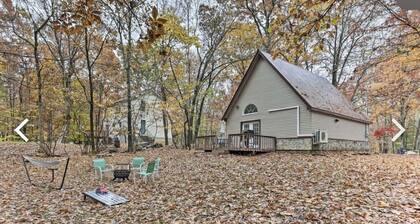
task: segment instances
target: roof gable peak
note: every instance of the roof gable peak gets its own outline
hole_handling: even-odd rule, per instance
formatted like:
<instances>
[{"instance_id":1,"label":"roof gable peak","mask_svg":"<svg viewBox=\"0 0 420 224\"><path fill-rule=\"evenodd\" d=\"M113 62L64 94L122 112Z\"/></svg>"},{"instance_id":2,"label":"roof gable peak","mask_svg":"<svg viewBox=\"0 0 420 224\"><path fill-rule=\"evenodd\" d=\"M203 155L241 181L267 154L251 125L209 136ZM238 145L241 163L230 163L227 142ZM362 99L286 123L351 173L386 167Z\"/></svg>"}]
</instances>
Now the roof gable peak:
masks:
<instances>
[{"instance_id":1,"label":"roof gable peak","mask_svg":"<svg viewBox=\"0 0 420 224\"><path fill-rule=\"evenodd\" d=\"M315 111L364 123L369 123L368 119L365 116L354 111L352 106L348 100L329 82L324 78L295 65L289 63L280 59L275 59L269 54L263 51L258 50L239 85L230 103L223 116L223 120L227 119L234 103L238 100L242 91L253 72L260 59L266 60L277 74L281 76L282 78L294 91L308 106L311 110Z\"/></svg>"}]
</instances>

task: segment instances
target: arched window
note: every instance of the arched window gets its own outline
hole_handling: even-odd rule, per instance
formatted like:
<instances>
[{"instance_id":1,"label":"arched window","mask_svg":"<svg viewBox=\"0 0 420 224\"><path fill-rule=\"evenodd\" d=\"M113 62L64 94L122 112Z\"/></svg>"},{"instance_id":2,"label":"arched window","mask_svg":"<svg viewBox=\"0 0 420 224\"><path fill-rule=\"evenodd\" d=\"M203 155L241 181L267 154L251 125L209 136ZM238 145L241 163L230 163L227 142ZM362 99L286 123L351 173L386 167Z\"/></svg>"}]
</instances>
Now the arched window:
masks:
<instances>
[{"instance_id":1,"label":"arched window","mask_svg":"<svg viewBox=\"0 0 420 224\"><path fill-rule=\"evenodd\" d=\"M254 104L250 104L246 106L244 111L244 115L245 114L255 113L258 112L257 108Z\"/></svg>"}]
</instances>

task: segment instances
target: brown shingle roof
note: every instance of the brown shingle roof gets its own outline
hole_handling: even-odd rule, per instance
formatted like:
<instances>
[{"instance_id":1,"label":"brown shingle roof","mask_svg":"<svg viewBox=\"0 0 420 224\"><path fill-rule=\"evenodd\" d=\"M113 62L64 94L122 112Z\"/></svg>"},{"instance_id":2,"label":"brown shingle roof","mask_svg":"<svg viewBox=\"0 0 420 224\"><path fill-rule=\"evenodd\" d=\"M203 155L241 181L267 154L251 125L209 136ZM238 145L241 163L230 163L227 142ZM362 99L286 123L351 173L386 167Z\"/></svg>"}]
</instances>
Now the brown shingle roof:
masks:
<instances>
[{"instance_id":1,"label":"brown shingle roof","mask_svg":"<svg viewBox=\"0 0 420 224\"><path fill-rule=\"evenodd\" d=\"M301 68L295 65L291 64L279 59L273 59L270 54L260 51L258 51L250 67L255 63L255 59L260 56L269 62L272 66L285 80L295 91L310 108L312 110L322 113L329 114L365 123L369 123L367 117L359 113L355 112L351 104L332 84L325 79L315 74ZM244 84L242 81L232 101L236 101ZM231 102L224 115L223 120L227 118L232 102ZM248 76L250 72L248 71L243 80L248 80Z\"/></svg>"}]
</instances>

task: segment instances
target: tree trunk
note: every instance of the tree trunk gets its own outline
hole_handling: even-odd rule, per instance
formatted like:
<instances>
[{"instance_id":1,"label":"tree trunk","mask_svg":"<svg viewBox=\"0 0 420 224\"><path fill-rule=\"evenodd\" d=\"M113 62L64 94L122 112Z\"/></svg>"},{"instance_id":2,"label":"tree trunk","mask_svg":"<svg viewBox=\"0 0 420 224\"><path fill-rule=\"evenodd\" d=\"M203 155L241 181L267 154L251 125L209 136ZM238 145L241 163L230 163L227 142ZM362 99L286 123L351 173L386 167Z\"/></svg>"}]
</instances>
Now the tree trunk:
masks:
<instances>
[{"instance_id":1,"label":"tree trunk","mask_svg":"<svg viewBox=\"0 0 420 224\"><path fill-rule=\"evenodd\" d=\"M119 30L120 48L122 52L125 68L126 75L127 93L127 131L128 137L127 141L128 145L128 150L129 152L133 151L133 141L132 118L132 114L131 91L131 59L132 37L131 30L132 16L130 12L127 16L128 16L127 29L127 48L125 52L124 48L125 48L124 44L123 35L123 28L121 24L119 24Z\"/></svg>"},{"instance_id":2,"label":"tree trunk","mask_svg":"<svg viewBox=\"0 0 420 224\"><path fill-rule=\"evenodd\" d=\"M57 53L58 65L60 69L63 76L63 86L62 90L64 98L64 121L62 130L62 134L59 140L62 144L63 143L67 142L67 138L69 134L70 125L71 121L71 110L72 106L71 95L71 78L74 73L74 55L72 51L73 49L71 43L71 39L70 35L67 35L67 50L68 54L66 56L63 51L65 51L63 41L63 37L54 30L54 36L56 41L57 47ZM49 48L51 53L54 54L52 48Z\"/></svg>"},{"instance_id":3,"label":"tree trunk","mask_svg":"<svg viewBox=\"0 0 420 224\"><path fill-rule=\"evenodd\" d=\"M405 128L406 126L407 109L406 104L407 100L403 99L402 101L401 99L400 114L400 121L399 121L401 125ZM400 137L402 141L402 146L405 148L407 148L407 137L406 139L407 134L405 131Z\"/></svg>"},{"instance_id":4,"label":"tree trunk","mask_svg":"<svg viewBox=\"0 0 420 224\"><path fill-rule=\"evenodd\" d=\"M102 114L102 110L101 106L98 106L96 110L97 111L96 115L95 124L95 132L98 138L96 142L96 147L99 151L99 140L102 136L101 118ZM98 94L98 105L103 105L103 99L104 85L102 81L103 80L101 80L98 85L99 85Z\"/></svg>"},{"instance_id":5,"label":"tree trunk","mask_svg":"<svg viewBox=\"0 0 420 224\"><path fill-rule=\"evenodd\" d=\"M175 148L178 148L177 143L178 133L176 129L175 130L175 125L173 120L170 115L171 114L166 114L168 115L167 117L171 125L171 132L172 142Z\"/></svg>"},{"instance_id":6,"label":"tree trunk","mask_svg":"<svg viewBox=\"0 0 420 224\"><path fill-rule=\"evenodd\" d=\"M128 51L127 54L127 66L126 70L127 86L127 119L128 139L128 151L133 151L133 139L132 120L132 114L131 95L131 75L130 56L128 56L132 52ZM128 45L131 45L131 40L129 40L130 44ZM131 34L129 34L129 35L131 39ZM131 48L131 46L128 47Z\"/></svg>"},{"instance_id":7,"label":"tree trunk","mask_svg":"<svg viewBox=\"0 0 420 224\"><path fill-rule=\"evenodd\" d=\"M25 118L26 118L26 114L28 110L26 108L27 103L24 102L24 82L26 81L25 76L23 76L19 86L18 94L19 96L19 108L20 114L19 112L20 117ZM26 124L22 129L22 132L25 133L26 133L27 128Z\"/></svg>"},{"instance_id":8,"label":"tree trunk","mask_svg":"<svg viewBox=\"0 0 420 224\"><path fill-rule=\"evenodd\" d=\"M193 127L194 129L194 122L196 114L196 107L198 99L199 89L199 88L197 85L193 93L193 98L190 105L189 104L190 108L188 119L187 133L187 143L186 145L188 149L191 149L191 145L193 142L195 137Z\"/></svg>"},{"instance_id":9,"label":"tree trunk","mask_svg":"<svg viewBox=\"0 0 420 224\"><path fill-rule=\"evenodd\" d=\"M186 145L188 149L191 149L191 145L193 140L193 133L194 115L192 111L189 116L189 118L187 124L187 140Z\"/></svg>"},{"instance_id":10,"label":"tree trunk","mask_svg":"<svg viewBox=\"0 0 420 224\"><path fill-rule=\"evenodd\" d=\"M167 146L169 145L168 132L168 121L167 112L165 108L163 109L162 110L162 116L164 131L165 146ZM167 98L166 93L164 88L161 84L160 91L161 89L161 97L162 101L166 106Z\"/></svg>"},{"instance_id":11,"label":"tree trunk","mask_svg":"<svg viewBox=\"0 0 420 224\"><path fill-rule=\"evenodd\" d=\"M71 96L72 90L72 81L71 79L75 72L75 62L74 55L72 51L71 42L70 44L71 40L70 36L67 36L68 46L68 56L69 54L68 70L67 72L63 72L64 76L64 102L65 106L64 117L65 118L64 125L62 140L62 141L67 142L67 140L69 133L71 122L72 116L71 118L71 113L73 104Z\"/></svg>"},{"instance_id":12,"label":"tree trunk","mask_svg":"<svg viewBox=\"0 0 420 224\"><path fill-rule=\"evenodd\" d=\"M47 126L47 142L52 142L53 138L53 114L51 110L48 111Z\"/></svg>"},{"instance_id":13,"label":"tree trunk","mask_svg":"<svg viewBox=\"0 0 420 224\"><path fill-rule=\"evenodd\" d=\"M194 136L196 137L198 136L201 124L202 111L203 111L205 101L206 97L206 93L201 100L199 108L196 115L196 121L194 129Z\"/></svg>"},{"instance_id":14,"label":"tree trunk","mask_svg":"<svg viewBox=\"0 0 420 224\"><path fill-rule=\"evenodd\" d=\"M162 117L164 129L164 136L165 142L165 146L168 146L169 145L168 132L168 126L167 115L165 110L162 110Z\"/></svg>"},{"instance_id":15,"label":"tree trunk","mask_svg":"<svg viewBox=\"0 0 420 224\"><path fill-rule=\"evenodd\" d=\"M64 79L64 107L65 105L64 112L64 125L63 129L62 142L67 142L67 138L68 138L71 120L71 111L72 107L71 96L71 81L70 77L66 75Z\"/></svg>"},{"instance_id":16,"label":"tree trunk","mask_svg":"<svg viewBox=\"0 0 420 224\"><path fill-rule=\"evenodd\" d=\"M420 130L420 116L417 120L416 129L415 134L413 147L414 151L415 151L419 150L420 152L419 144L420 144L419 140Z\"/></svg>"},{"instance_id":17,"label":"tree trunk","mask_svg":"<svg viewBox=\"0 0 420 224\"><path fill-rule=\"evenodd\" d=\"M187 147L188 131L187 127L188 121L188 117L187 119L184 123L183 127L184 143L183 145L186 147Z\"/></svg>"},{"instance_id":18,"label":"tree trunk","mask_svg":"<svg viewBox=\"0 0 420 224\"><path fill-rule=\"evenodd\" d=\"M95 152L95 145L94 124L94 102L93 91L94 93L93 84L93 74L92 67L89 54L89 37L88 30L86 27L84 36L85 40L84 42L85 48L85 53L87 68L88 72L89 88L89 116L90 122L89 120L90 132L90 142L92 149L93 152Z\"/></svg>"},{"instance_id":19,"label":"tree trunk","mask_svg":"<svg viewBox=\"0 0 420 224\"><path fill-rule=\"evenodd\" d=\"M38 33L36 30L34 33L34 53L35 65L37 80L37 92L38 90L37 98L38 116L37 125L39 133L38 134L38 139L40 143L40 147L41 151L44 151L45 147L44 143L43 126L43 120L44 108L42 94L42 80L41 67L38 52Z\"/></svg>"}]
</instances>

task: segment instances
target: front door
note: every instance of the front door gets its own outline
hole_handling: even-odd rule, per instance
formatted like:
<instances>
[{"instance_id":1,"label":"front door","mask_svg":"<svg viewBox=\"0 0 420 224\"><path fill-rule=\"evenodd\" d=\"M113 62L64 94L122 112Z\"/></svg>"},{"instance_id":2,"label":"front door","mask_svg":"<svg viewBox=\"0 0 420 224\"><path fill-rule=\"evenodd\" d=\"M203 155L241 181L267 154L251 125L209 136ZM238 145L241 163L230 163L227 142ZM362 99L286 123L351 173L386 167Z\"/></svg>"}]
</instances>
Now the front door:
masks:
<instances>
[{"instance_id":1,"label":"front door","mask_svg":"<svg viewBox=\"0 0 420 224\"><path fill-rule=\"evenodd\" d=\"M260 121L249 121L245 122L242 122L241 125L241 133L251 133L256 135L260 135Z\"/></svg>"},{"instance_id":2,"label":"front door","mask_svg":"<svg viewBox=\"0 0 420 224\"><path fill-rule=\"evenodd\" d=\"M243 133L245 134L241 140L243 145L247 148L258 148L259 144L258 139L260 139L256 136L253 135L260 135L261 131L260 125L260 121L248 121L246 122L242 122L241 125L241 133Z\"/></svg>"}]
</instances>

